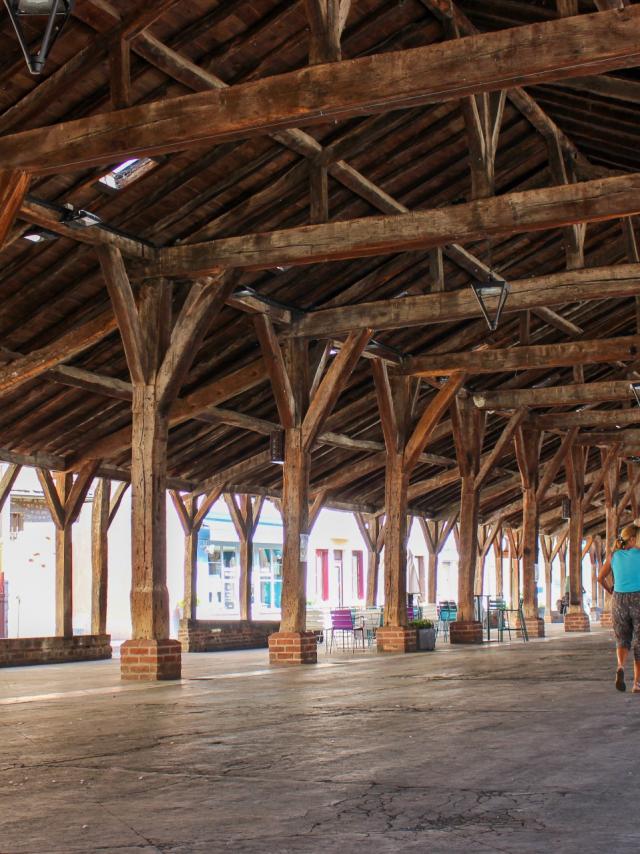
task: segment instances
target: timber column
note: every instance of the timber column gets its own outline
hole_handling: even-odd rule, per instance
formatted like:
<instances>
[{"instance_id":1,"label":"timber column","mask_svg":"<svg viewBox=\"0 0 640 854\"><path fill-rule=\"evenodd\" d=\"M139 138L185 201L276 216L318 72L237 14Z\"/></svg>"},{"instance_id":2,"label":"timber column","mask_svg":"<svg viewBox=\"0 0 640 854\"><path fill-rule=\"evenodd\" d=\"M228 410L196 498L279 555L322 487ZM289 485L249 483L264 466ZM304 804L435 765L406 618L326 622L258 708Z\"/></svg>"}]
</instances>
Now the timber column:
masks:
<instances>
[{"instance_id":1,"label":"timber column","mask_svg":"<svg viewBox=\"0 0 640 854\"><path fill-rule=\"evenodd\" d=\"M355 513L354 516L367 550L366 607L376 607L378 599L378 579L381 553L384 546L384 526L380 515Z\"/></svg>"},{"instance_id":2,"label":"timber column","mask_svg":"<svg viewBox=\"0 0 640 854\"><path fill-rule=\"evenodd\" d=\"M570 450L565 460L565 466L567 477L567 485L571 506L571 517L569 521L569 584L570 590L569 607L564 620L565 632L590 632L590 620L583 607L582 563L583 555L582 541L583 537L583 523L584 513L583 509L585 470L585 451L583 447L573 445Z\"/></svg>"},{"instance_id":3,"label":"timber column","mask_svg":"<svg viewBox=\"0 0 640 854\"><path fill-rule=\"evenodd\" d=\"M161 279L143 284L136 302L120 251L111 246L100 246L97 251L120 332L133 386L131 483L132 493L132 579L131 598L132 638L121 647L121 675L124 680L148 681L181 678L181 647L179 642L170 638L169 601L166 579L166 501L168 430L170 410L213 318L221 310L232 287L231 281L222 277L202 279L193 283L176 320L172 322L172 288L168 281Z\"/></svg>"},{"instance_id":4,"label":"timber column","mask_svg":"<svg viewBox=\"0 0 640 854\"><path fill-rule=\"evenodd\" d=\"M383 626L376 633L378 652L410 652L416 650L416 632L407 628L407 528L409 479L436 425L464 382L465 374L453 373L449 378L429 400L414 427L412 421L413 379L409 376L389 375L386 364L374 359L372 363L381 424L386 448L385 488L384 592L385 597Z\"/></svg>"},{"instance_id":5,"label":"timber column","mask_svg":"<svg viewBox=\"0 0 640 854\"><path fill-rule=\"evenodd\" d=\"M254 537L259 521L264 499L263 495L253 498L248 495L240 495L226 494L225 499L240 542L240 575L239 579L240 619L244 621L250 622L252 618L252 605L251 601L253 562L253 549Z\"/></svg>"},{"instance_id":6,"label":"timber column","mask_svg":"<svg viewBox=\"0 0 640 854\"><path fill-rule=\"evenodd\" d=\"M310 379L308 345L305 339L290 339L281 347L270 318L266 315L256 315L254 322L284 434L284 457L282 510L283 524L283 576L280 631L269 635L269 658L271 664L312 664L317 662L317 646L315 632L306 630L307 541L309 529L309 486L311 451L321 429L348 380L372 334L371 329L350 333L325 372L323 364L314 378Z\"/></svg>"},{"instance_id":7,"label":"timber column","mask_svg":"<svg viewBox=\"0 0 640 854\"><path fill-rule=\"evenodd\" d=\"M450 625L450 643L455 644L481 644L483 639L482 623L476 619L474 603L474 591L478 549L478 522L480 489L476 487L476 480L480 467L480 458L484 436L486 413L477 408L469 397L457 399L451 409L454 439L461 478L461 491L459 525L458 604L458 619Z\"/></svg>"},{"instance_id":8,"label":"timber column","mask_svg":"<svg viewBox=\"0 0 640 854\"><path fill-rule=\"evenodd\" d=\"M537 568L539 541L538 481L539 461L542 439L541 430L520 425L515 434L515 446L518 465L521 476L523 492L522 564L523 586L523 607L525 623L529 637L545 637L544 622L539 616L537 592Z\"/></svg>"},{"instance_id":9,"label":"timber column","mask_svg":"<svg viewBox=\"0 0 640 854\"><path fill-rule=\"evenodd\" d=\"M458 514L454 513L446 522L442 522L434 520L428 520L421 516L417 517L427 546L428 556L427 602L434 605L437 601L438 572L439 566L439 557L457 521Z\"/></svg>"},{"instance_id":10,"label":"timber column","mask_svg":"<svg viewBox=\"0 0 640 854\"><path fill-rule=\"evenodd\" d=\"M620 472L620 461L617 457L606 471L603 484L604 488L606 522L605 549L606 560L610 558L615 540L618 533L619 520L618 507ZM602 627L612 627L611 596L604 591L603 607L600 622Z\"/></svg>"}]
</instances>

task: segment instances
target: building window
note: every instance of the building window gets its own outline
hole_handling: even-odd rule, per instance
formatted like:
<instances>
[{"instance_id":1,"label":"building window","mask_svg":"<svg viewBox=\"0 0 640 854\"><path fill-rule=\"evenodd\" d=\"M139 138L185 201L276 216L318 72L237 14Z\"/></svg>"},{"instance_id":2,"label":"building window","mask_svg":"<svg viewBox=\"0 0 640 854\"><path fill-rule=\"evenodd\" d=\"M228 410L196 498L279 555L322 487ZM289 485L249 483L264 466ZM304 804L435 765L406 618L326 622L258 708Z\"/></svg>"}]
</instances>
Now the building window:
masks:
<instances>
[{"instance_id":1,"label":"building window","mask_svg":"<svg viewBox=\"0 0 640 854\"><path fill-rule=\"evenodd\" d=\"M364 600L364 575L363 552L359 550L352 552L352 589L355 599L360 600Z\"/></svg>"},{"instance_id":2,"label":"building window","mask_svg":"<svg viewBox=\"0 0 640 854\"><path fill-rule=\"evenodd\" d=\"M16 540L18 534L24 530L24 514L20 512L10 512L10 539Z\"/></svg>"},{"instance_id":3,"label":"building window","mask_svg":"<svg viewBox=\"0 0 640 854\"><path fill-rule=\"evenodd\" d=\"M124 162L99 179L99 184L110 190L118 191L131 184L156 167L157 162L149 158L134 158Z\"/></svg>"}]
</instances>

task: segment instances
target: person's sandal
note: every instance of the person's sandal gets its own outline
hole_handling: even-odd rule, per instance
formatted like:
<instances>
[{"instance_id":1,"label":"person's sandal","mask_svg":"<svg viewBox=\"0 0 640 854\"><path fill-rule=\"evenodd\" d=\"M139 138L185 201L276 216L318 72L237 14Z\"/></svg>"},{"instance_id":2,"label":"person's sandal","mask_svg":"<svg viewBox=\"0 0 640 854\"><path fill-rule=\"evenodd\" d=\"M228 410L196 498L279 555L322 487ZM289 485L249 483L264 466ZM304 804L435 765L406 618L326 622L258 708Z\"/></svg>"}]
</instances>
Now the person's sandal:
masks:
<instances>
[{"instance_id":1,"label":"person's sandal","mask_svg":"<svg viewBox=\"0 0 640 854\"><path fill-rule=\"evenodd\" d=\"M640 684L636 682L635 681L632 689L632 693L640 693Z\"/></svg>"},{"instance_id":2,"label":"person's sandal","mask_svg":"<svg viewBox=\"0 0 640 854\"><path fill-rule=\"evenodd\" d=\"M617 668L616 675L615 686L617 690L622 692L626 691L626 687L624 673L624 668ZM636 686L634 683L633 691L639 693L640 693L640 686Z\"/></svg>"}]
</instances>

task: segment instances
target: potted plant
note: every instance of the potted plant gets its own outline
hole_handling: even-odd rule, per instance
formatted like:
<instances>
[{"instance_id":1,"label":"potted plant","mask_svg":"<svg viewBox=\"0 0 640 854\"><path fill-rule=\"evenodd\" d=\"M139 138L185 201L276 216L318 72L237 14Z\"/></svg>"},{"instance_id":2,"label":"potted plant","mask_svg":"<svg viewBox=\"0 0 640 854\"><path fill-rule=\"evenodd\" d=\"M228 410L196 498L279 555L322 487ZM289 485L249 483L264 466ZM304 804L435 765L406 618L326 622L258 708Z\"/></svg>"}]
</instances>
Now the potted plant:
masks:
<instances>
[{"instance_id":1,"label":"potted plant","mask_svg":"<svg viewBox=\"0 0 640 854\"><path fill-rule=\"evenodd\" d=\"M417 643L416 647L418 651L431 651L435 650L436 634L434 623L430 620L418 620L409 623L409 627L416 630L417 639Z\"/></svg>"}]
</instances>

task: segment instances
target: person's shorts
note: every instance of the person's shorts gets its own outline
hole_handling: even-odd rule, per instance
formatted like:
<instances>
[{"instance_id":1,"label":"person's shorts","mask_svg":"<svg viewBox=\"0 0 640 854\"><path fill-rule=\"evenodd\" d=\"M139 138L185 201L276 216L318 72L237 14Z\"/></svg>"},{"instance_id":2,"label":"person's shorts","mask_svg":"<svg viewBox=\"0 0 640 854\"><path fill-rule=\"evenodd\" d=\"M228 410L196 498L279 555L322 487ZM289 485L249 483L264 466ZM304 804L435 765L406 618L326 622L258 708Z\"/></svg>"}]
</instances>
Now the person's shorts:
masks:
<instances>
[{"instance_id":1,"label":"person's shorts","mask_svg":"<svg viewBox=\"0 0 640 854\"><path fill-rule=\"evenodd\" d=\"M640 660L640 591L625 593L614 592L612 600L612 617L614 630L618 647L629 649L633 646L635 659Z\"/></svg>"}]
</instances>

